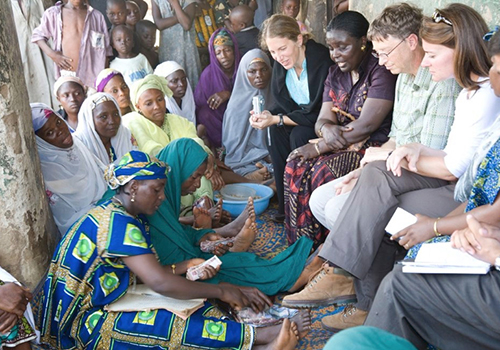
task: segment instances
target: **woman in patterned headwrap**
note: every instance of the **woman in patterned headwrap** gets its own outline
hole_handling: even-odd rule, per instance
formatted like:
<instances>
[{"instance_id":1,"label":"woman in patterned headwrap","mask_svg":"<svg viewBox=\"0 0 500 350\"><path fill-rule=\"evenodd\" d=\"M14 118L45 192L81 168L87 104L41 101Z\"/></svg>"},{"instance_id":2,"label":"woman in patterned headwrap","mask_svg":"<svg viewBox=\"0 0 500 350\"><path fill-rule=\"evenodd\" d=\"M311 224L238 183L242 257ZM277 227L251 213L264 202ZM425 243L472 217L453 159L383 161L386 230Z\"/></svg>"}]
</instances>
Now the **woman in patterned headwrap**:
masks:
<instances>
[{"instance_id":1,"label":"woman in patterned headwrap","mask_svg":"<svg viewBox=\"0 0 500 350\"><path fill-rule=\"evenodd\" d=\"M207 136L210 141L212 147L219 148L221 147L223 117L231 94L238 69L240 58L239 50L234 36L224 28L214 32L210 39L209 45L210 63L202 73L195 91L196 114L198 124L205 125L207 132Z\"/></svg>"},{"instance_id":2,"label":"woman in patterned headwrap","mask_svg":"<svg viewBox=\"0 0 500 350\"><path fill-rule=\"evenodd\" d=\"M200 260L185 261L172 266L162 267L158 262L152 247L144 215L153 215L165 198L164 191L168 166L142 152L132 151L124 156L117 166L112 165L107 169L105 177L110 187L117 190L114 197L91 210L77 222L63 239L55 251L41 296L42 303L38 319L42 342L59 349L85 348L90 349L215 349L220 348L245 349L280 349L293 349L296 343L296 336L286 342L270 341L279 337L280 325L257 330L250 326L223 319L220 311L207 303L185 320L165 309L141 310L139 305L135 311L118 312L105 310L105 306L119 300L135 283L137 277L150 288L161 294L178 299L201 298L218 298L235 307L252 306L257 312L270 302L264 295L252 288L242 288L230 284L216 285L190 281L178 275L185 274L189 266L199 264ZM297 327L287 321L281 332L298 332ZM204 271L203 277L210 278L216 273L216 269L210 268Z\"/></svg>"}]
</instances>

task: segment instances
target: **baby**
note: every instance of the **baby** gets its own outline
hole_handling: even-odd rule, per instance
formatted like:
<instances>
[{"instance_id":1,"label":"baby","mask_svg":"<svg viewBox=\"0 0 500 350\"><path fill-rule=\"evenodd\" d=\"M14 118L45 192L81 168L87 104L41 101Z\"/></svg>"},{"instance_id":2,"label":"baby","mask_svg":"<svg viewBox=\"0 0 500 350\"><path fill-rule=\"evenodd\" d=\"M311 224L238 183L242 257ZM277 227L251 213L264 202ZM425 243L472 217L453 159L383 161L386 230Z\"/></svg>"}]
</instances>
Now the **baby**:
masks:
<instances>
[{"instance_id":1,"label":"baby","mask_svg":"<svg viewBox=\"0 0 500 350\"><path fill-rule=\"evenodd\" d=\"M135 31L135 27L138 21L142 20L141 19L140 9L136 2L131 0L127 0L126 2L126 6L128 13L127 17L126 18L126 25L134 31Z\"/></svg>"},{"instance_id":2,"label":"baby","mask_svg":"<svg viewBox=\"0 0 500 350\"><path fill-rule=\"evenodd\" d=\"M64 75L79 76L86 86L93 86L96 78L100 71L105 68L107 57L112 55L107 28L104 16L98 11L87 5L85 0L69 0L65 3L59 2L45 11L40 24L33 32L31 41L39 46L55 63L55 78ZM52 40L52 47L46 42Z\"/></svg>"},{"instance_id":3,"label":"baby","mask_svg":"<svg viewBox=\"0 0 500 350\"><path fill-rule=\"evenodd\" d=\"M118 55L110 64L110 68L116 69L118 71L123 75L125 81L129 87L132 87L133 82L143 78L147 75L153 73L153 70L146 57L140 53L134 53L133 49L134 47L134 34L131 29L124 25L117 25L112 30L111 36L112 38L111 42Z\"/></svg>"},{"instance_id":4,"label":"baby","mask_svg":"<svg viewBox=\"0 0 500 350\"><path fill-rule=\"evenodd\" d=\"M159 60L158 53L155 49L154 45L155 47L157 29L156 25L152 22L148 20L140 20L136 25L136 36L138 40L139 44L139 52L143 54L148 60L151 66L154 68L159 64Z\"/></svg>"},{"instance_id":5,"label":"baby","mask_svg":"<svg viewBox=\"0 0 500 350\"><path fill-rule=\"evenodd\" d=\"M300 0L283 0L281 7L281 10L284 15L291 17L295 19L298 15L300 10ZM308 33L309 31L306 25L300 21L298 19L297 22L300 28L301 33Z\"/></svg>"}]
</instances>

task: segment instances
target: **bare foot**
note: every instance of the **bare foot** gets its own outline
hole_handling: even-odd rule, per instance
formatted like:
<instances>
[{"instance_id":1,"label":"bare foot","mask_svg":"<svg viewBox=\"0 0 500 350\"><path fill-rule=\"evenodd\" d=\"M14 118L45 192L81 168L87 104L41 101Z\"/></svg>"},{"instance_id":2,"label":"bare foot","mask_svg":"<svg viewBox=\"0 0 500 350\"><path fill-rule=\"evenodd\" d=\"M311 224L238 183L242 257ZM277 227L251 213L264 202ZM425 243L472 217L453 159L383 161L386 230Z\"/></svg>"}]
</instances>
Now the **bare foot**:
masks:
<instances>
[{"instance_id":1,"label":"bare foot","mask_svg":"<svg viewBox=\"0 0 500 350\"><path fill-rule=\"evenodd\" d=\"M295 283L288 291L291 292L295 292L297 291L305 285L310 279L322 266L324 262L325 261L318 256L315 256L312 260L310 264L306 266L300 275Z\"/></svg>"},{"instance_id":2,"label":"bare foot","mask_svg":"<svg viewBox=\"0 0 500 350\"><path fill-rule=\"evenodd\" d=\"M208 211L210 213L212 220L212 227L218 227L222 217L222 206L223 202L222 197L217 203L215 206L211 207Z\"/></svg>"},{"instance_id":3,"label":"bare foot","mask_svg":"<svg viewBox=\"0 0 500 350\"><path fill-rule=\"evenodd\" d=\"M258 168L254 171L253 172L246 175L244 177L254 182L261 182L266 180L270 178L272 176L271 175L268 170L263 164L259 162L254 165Z\"/></svg>"},{"instance_id":4,"label":"bare foot","mask_svg":"<svg viewBox=\"0 0 500 350\"><path fill-rule=\"evenodd\" d=\"M229 224L215 230L216 232L224 237L235 237L241 231L245 224L246 220L250 217L255 221L255 212L253 198L249 196L247 203L247 205L241 214L234 220Z\"/></svg>"},{"instance_id":5,"label":"bare foot","mask_svg":"<svg viewBox=\"0 0 500 350\"><path fill-rule=\"evenodd\" d=\"M290 319L292 321L297 325L297 329L299 333L300 338L303 338L309 331L311 327L312 321L312 319L311 314L309 309L301 309L297 314Z\"/></svg>"},{"instance_id":6,"label":"bare foot","mask_svg":"<svg viewBox=\"0 0 500 350\"><path fill-rule=\"evenodd\" d=\"M255 350L294 350L296 347L300 339L299 334L296 323L289 320L290 319L285 319L282 324L281 328L277 336L273 341L265 345L259 345L255 346Z\"/></svg>"},{"instance_id":7,"label":"bare foot","mask_svg":"<svg viewBox=\"0 0 500 350\"><path fill-rule=\"evenodd\" d=\"M212 219L210 214L207 209L194 207L193 210L194 223L193 226L194 228L203 229L207 229L212 228Z\"/></svg>"},{"instance_id":8,"label":"bare foot","mask_svg":"<svg viewBox=\"0 0 500 350\"><path fill-rule=\"evenodd\" d=\"M255 239L257 232L257 227L255 221L255 217L249 217L245 222L245 224L238 235L236 235L234 240L233 245L229 250L231 252L246 252Z\"/></svg>"}]
</instances>

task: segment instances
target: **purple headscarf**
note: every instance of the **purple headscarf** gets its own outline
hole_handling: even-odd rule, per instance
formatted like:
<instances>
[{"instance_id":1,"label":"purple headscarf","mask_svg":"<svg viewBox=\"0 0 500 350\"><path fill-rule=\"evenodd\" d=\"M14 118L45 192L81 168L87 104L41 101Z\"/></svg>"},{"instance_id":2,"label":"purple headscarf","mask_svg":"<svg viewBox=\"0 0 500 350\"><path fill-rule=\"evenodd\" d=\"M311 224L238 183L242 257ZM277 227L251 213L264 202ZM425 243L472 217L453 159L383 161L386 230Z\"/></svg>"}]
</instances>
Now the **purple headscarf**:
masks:
<instances>
[{"instance_id":1,"label":"purple headscarf","mask_svg":"<svg viewBox=\"0 0 500 350\"><path fill-rule=\"evenodd\" d=\"M232 92L234 81L237 73L240 60L240 55L236 39L226 28L220 28L213 33L209 41L210 64L204 70L196 87L194 96L196 105L197 124L203 124L206 128L207 132L207 136L213 146L217 147L221 147L222 131L222 124L223 118L227 105L227 101L219 106L216 110L210 109L207 102L210 96L217 92L226 90ZM234 46L234 72L231 80L226 76L215 55L214 41L218 34L221 30L225 30L232 41Z\"/></svg>"}]
</instances>

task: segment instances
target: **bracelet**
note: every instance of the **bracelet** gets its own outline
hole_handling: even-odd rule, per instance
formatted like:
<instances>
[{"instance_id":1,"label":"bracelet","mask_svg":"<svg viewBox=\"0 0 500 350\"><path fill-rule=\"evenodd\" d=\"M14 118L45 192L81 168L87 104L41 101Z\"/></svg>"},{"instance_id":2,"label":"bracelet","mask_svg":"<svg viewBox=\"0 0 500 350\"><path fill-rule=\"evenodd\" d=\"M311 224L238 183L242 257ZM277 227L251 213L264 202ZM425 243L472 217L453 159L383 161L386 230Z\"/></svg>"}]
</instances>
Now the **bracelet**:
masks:
<instances>
[{"instance_id":1,"label":"bracelet","mask_svg":"<svg viewBox=\"0 0 500 350\"><path fill-rule=\"evenodd\" d=\"M318 154L318 156L321 156L321 154L318 142L314 143L314 146Z\"/></svg>"},{"instance_id":2,"label":"bracelet","mask_svg":"<svg viewBox=\"0 0 500 350\"><path fill-rule=\"evenodd\" d=\"M323 137L322 128L327 124L326 120L320 127L318 130L318 133L317 133L319 137Z\"/></svg>"},{"instance_id":3,"label":"bracelet","mask_svg":"<svg viewBox=\"0 0 500 350\"><path fill-rule=\"evenodd\" d=\"M437 225L438 221L442 218L438 217L435 221L434 224L433 229L434 227L434 233L436 237L441 237L442 235L442 234L438 232L437 227Z\"/></svg>"},{"instance_id":4,"label":"bracelet","mask_svg":"<svg viewBox=\"0 0 500 350\"><path fill-rule=\"evenodd\" d=\"M171 265L172 272L175 276L175 271L176 265L174 264Z\"/></svg>"},{"instance_id":5,"label":"bracelet","mask_svg":"<svg viewBox=\"0 0 500 350\"><path fill-rule=\"evenodd\" d=\"M392 155L393 151L390 151L386 159L386 160Z\"/></svg>"}]
</instances>

